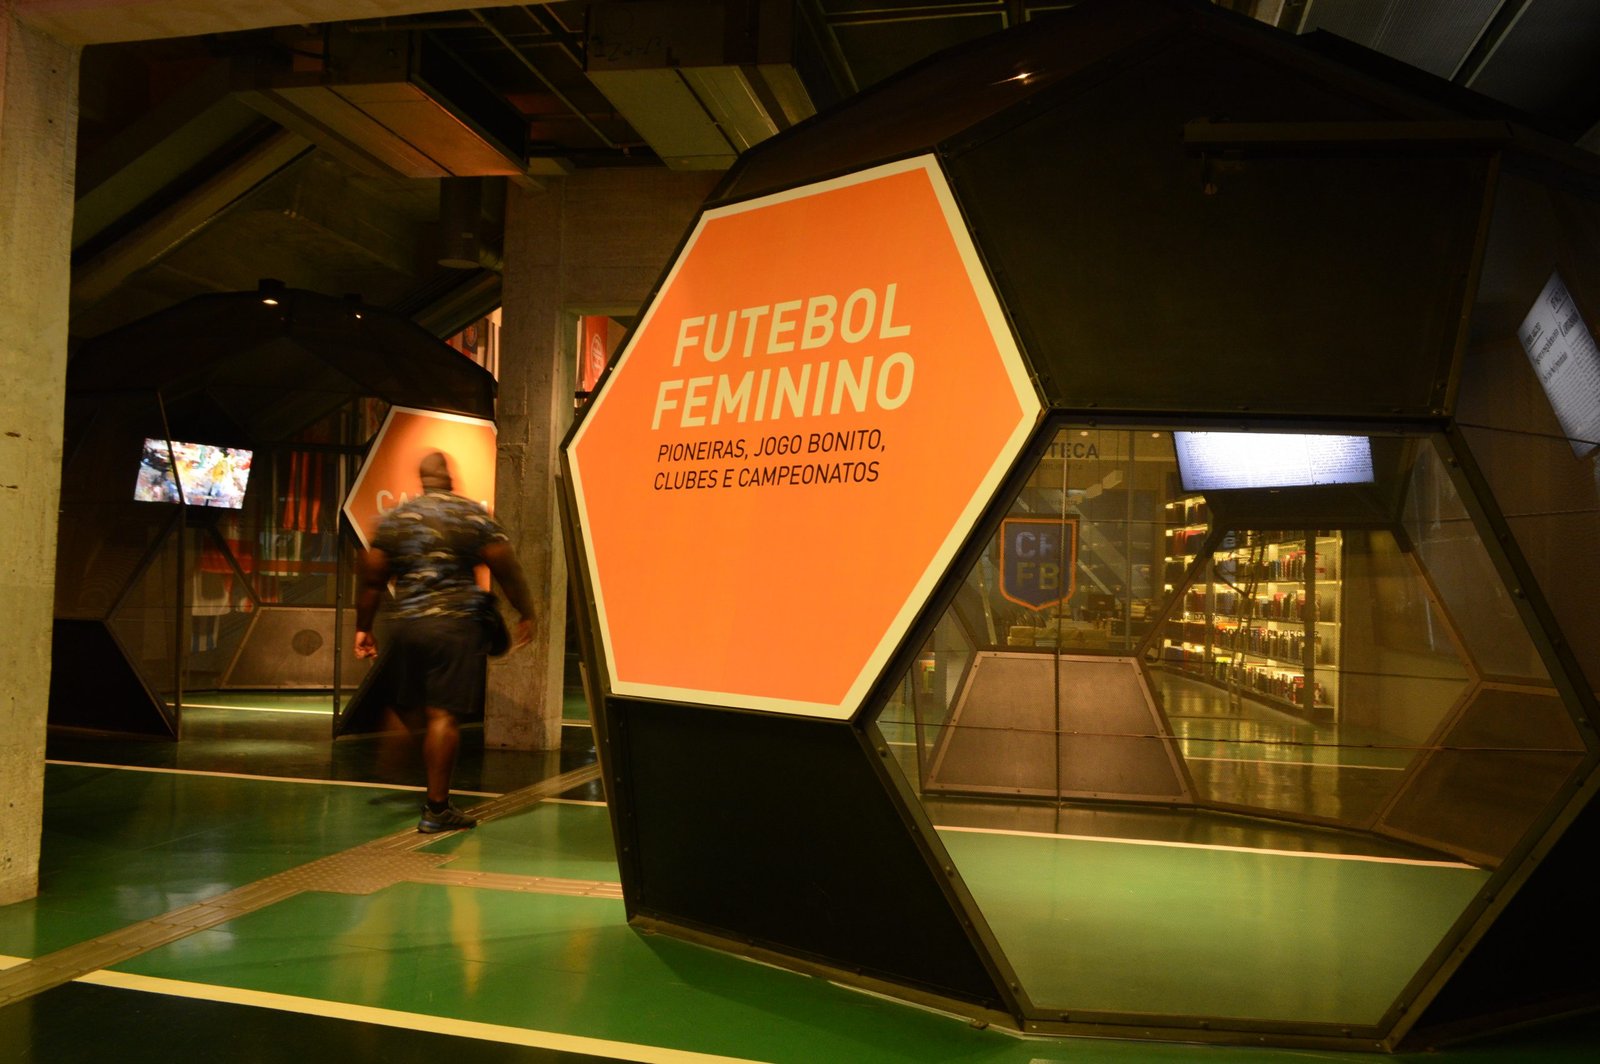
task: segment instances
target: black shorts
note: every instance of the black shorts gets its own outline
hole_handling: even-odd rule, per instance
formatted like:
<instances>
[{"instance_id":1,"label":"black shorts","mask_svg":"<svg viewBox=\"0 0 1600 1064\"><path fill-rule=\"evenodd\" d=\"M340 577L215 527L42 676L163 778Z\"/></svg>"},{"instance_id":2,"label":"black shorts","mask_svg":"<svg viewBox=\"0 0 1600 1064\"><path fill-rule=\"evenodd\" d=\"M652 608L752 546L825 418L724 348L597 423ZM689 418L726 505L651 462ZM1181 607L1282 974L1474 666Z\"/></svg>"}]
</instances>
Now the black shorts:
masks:
<instances>
[{"instance_id":1,"label":"black shorts","mask_svg":"<svg viewBox=\"0 0 1600 1064\"><path fill-rule=\"evenodd\" d=\"M483 706L487 661L486 638L481 624L476 619L456 617L396 618L386 634L386 653L393 704L404 709L440 708L461 716L480 714Z\"/></svg>"}]
</instances>

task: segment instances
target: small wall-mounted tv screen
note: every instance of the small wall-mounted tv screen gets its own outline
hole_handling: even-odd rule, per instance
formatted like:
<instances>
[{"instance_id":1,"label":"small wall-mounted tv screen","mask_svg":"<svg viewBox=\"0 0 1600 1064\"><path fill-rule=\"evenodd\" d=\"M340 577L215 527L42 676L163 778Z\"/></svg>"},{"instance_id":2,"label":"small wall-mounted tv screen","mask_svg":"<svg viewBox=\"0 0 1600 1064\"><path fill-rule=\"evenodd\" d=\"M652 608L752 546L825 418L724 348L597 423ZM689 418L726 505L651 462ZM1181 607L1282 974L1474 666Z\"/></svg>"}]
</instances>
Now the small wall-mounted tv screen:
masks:
<instances>
[{"instance_id":1,"label":"small wall-mounted tv screen","mask_svg":"<svg viewBox=\"0 0 1600 1064\"><path fill-rule=\"evenodd\" d=\"M1185 491L1230 490L1373 483L1374 473L1370 438L1361 436L1271 433L1198 432L1173 432L1181 485Z\"/></svg>"},{"instance_id":2,"label":"small wall-mounted tv screen","mask_svg":"<svg viewBox=\"0 0 1600 1064\"><path fill-rule=\"evenodd\" d=\"M249 476L253 454L252 450L176 441L169 441L148 438L144 441L134 493L135 500L153 502L179 502L178 485L182 484L184 502L189 505L238 509L242 507ZM173 467L173 459L177 462L176 476Z\"/></svg>"}]
</instances>

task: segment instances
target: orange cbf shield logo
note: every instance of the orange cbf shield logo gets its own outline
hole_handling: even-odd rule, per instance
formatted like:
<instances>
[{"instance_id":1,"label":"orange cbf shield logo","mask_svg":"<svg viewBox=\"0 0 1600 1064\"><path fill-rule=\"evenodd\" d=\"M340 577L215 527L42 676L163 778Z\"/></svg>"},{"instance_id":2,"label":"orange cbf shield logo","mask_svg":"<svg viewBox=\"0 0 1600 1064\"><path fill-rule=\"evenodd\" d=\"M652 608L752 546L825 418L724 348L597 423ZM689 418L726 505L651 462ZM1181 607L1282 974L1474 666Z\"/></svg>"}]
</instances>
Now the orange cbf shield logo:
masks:
<instances>
[{"instance_id":1,"label":"orange cbf shield logo","mask_svg":"<svg viewBox=\"0 0 1600 1064\"><path fill-rule=\"evenodd\" d=\"M849 717L858 707L1037 421L1041 406L935 159L926 156L704 213L569 445L569 460L611 689L618 694L835 718Z\"/></svg>"},{"instance_id":2,"label":"orange cbf shield logo","mask_svg":"<svg viewBox=\"0 0 1600 1064\"><path fill-rule=\"evenodd\" d=\"M456 493L481 503L490 511L493 506L497 454L496 428L493 421L398 406L391 408L370 449L344 505L344 511L363 546L368 548L384 515L421 491L418 469L423 457L435 450L448 454Z\"/></svg>"}]
</instances>

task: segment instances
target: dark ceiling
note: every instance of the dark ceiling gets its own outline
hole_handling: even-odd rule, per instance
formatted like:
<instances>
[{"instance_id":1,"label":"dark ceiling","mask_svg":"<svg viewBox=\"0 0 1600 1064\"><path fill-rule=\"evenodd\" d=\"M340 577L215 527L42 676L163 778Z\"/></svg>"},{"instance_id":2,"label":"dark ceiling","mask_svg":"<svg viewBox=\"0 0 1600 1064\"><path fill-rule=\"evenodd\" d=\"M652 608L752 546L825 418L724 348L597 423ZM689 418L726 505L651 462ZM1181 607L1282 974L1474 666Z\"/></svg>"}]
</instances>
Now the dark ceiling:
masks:
<instances>
[{"instance_id":1,"label":"dark ceiling","mask_svg":"<svg viewBox=\"0 0 1600 1064\"><path fill-rule=\"evenodd\" d=\"M497 305L501 205L507 180L532 187L596 166L723 170L744 148L943 49L1074 5L1060 0L566 0L398 18L87 47L82 58L71 331L78 341L200 293L253 288L262 276L333 295L356 293L445 335ZM1292 32L1334 34L1517 107L1545 131L1594 149L1600 120L1600 5L1591 0L1219 0L1217 4Z\"/></svg>"}]
</instances>

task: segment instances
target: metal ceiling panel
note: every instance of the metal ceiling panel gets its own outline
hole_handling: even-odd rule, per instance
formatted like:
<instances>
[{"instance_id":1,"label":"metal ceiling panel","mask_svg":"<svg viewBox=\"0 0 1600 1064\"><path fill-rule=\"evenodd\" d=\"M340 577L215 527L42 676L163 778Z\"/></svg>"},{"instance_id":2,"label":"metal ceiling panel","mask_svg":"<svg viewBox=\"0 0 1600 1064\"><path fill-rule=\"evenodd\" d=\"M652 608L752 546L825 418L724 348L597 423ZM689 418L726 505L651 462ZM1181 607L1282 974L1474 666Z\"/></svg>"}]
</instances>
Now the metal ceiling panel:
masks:
<instances>
[{"instance_id":1,"label":"metal ceiling panel","mask_svg":"<svg viewBox=\"0 0 1600 1064\"><path fill-rule=\"evenodd\" d=\"M724 169L735 161L739 152L729 142L676 69L661 67L656 69L590 70L589 77L648 143L666 165L674 169Z\"/></svg>"},{"instance_id":2,"label":"metal ceiling panel","mask_svg":"<svg viewBox=\"0 0 1600 1064\"><path fill-rule=\"evenodd\" d=\"M326 50L308 70L271 70L243 88L240 98L282 124L321 145L364 172L419 178L479 176L520 176L526 173L526 122L505 99L479 83L441 44L423 33L342 33L331 34Z\"/></svg>"},{"instance_id":3,"label":"metal ceiling panel","mask_svg":"<svg viewBox=\"0 0 1600 1064\"><path fill-rule=\"evenodd\" d=\"M1325 30L1444 78L1452 77L1504 0L1310 0L1301 31Z\"/></svg>"},{"instance_id":4,"label":"metal ceiling panel","mask_svg":"<svg viewBox=\"0 0 1600 1064\"><path fill-rule=\"evenodd\" d=\"M1575 139L1593 127L1600 113L1600 32L1600 5L1591 0L1528 0L1518 17L1512 22L1468 85L1473 89L1548 120L1555 130Z\"/></svg>"},{"instance_id":5,"label":"metal ceiling panel","mask_svg":"<svg viewBox=\"0 0 1600 1064\"><path fill-rule=\"evenodd\" d=\"M509 156L473 130L420 86L409 83L338 86L331 89L354 106L393 138L406 141L439 165L443 174L422 173L416 176L517 176L525 173L525 165Z\"/></svg>"},{"instance_id":6,"label":"metal ceiling panel","mask_svg":"<svg viewBox=\"0 0 1600 1064\"><path fill-rule=\"evenodd\" d=\"M407 140L398 136L329 86L316 86L265 88L240 92L239 98L268 117L310 141L359 172L374 176L392 174L412 178L435 178L447 176L447 170Z\"/></svg>"},{"instance_id":7,"label":"metal ceiling panel","mask_svg":"<svg viewBox=\"0 0 1600 1064\"><path fill-rule=\"evenodd\" d=\"M591 8L585 48L585 71L592 82L669 167L676 169L726 169L745 150L815 112L798 65L799 43L792 6L780 0L766 0L744 13L750 21L737 19L738 9L673 0L644 0L635 3L597 2Z\"/></svg>"},{"instance_id":8,"label":"metal ceiling panel","mask_svg":"<svg viewBox=\"0 0 1600 1064\"><path fill-rule=\"evenodd\" d=\"M196 262L165 274L148 270L179 234L201 224L226 226L207 179L256 146L276 122L356 172L389 181L470 173L564 174L578 167L655 165L657 157L674 169L726 167L768 136L840 104L870 112L854 140L806 134L744 169L740 188L782 187L794 173L845 169L925 146L982 117L898 101L894 91L852 93L921 60L948 76L964 61L957 55L924 59L938 49L1082 5L1073 0L742 0L737 4L706 4L696 0L567 0L550 4L502 4L452 11L364 0L339 12L357 22L319 23L326 13L282 29L90 48L86 58L78 196L74 333L91 334L128 315L119 297L84 317L85 307L120 285L136 305L225 284ZM1550 132L1600 145L1600 0L1214 0L1217 6L1289 29L1320 29L1517 107ZM629 74L643 85L618 89L690 142L679 145L659 131L647 138L587 75L602 69ZM1061 39L1034 70L1045 81L1117 50L1110 30L1097 37ZM177 92L205 61L218 61L216 99L202 121L181 110ZM350 283L350 290L390 291L395 278L382 273ZM374 86L397 86L413 98L353 101ZM429 278L407 297L425 307L436 284ZM997 85L1007 100L1038 85ZM103 19L110 0L81 0ZM184 32L206 33L202 20L183 23ZM235 104L247 102L260 114L253 122ZM41 0L58 11L80 0Z\"/></svg>"}]
</instances>

